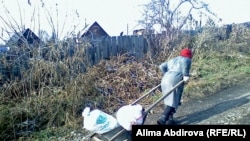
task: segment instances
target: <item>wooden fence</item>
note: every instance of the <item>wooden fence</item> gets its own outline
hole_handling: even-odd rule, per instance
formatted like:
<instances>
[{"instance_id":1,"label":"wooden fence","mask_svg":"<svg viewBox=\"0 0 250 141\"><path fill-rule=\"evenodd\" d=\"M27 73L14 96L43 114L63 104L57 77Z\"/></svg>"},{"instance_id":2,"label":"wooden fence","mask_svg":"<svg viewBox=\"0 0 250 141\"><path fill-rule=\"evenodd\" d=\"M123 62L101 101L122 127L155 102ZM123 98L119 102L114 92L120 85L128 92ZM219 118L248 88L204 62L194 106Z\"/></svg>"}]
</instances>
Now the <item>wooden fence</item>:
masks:
<instances>
[{"instance_id":1,"label":"wooden fence","mask_svg":"<svg viewBox=\"0 0 250 141\"><path fill-rule=\"evenodd\" d=\"M136 60L144 56L144 54L148 52L149 48L147 41L143 36L115 36L113 37L108 37L91 40L89 41L91 42L90 46L86 48L85 53L87 61L88 62L78 62L83 64L74 64L77 65L79 70L75 70L75 73L84 72L85 72L87 66L89 65L94 65L100 62L101 59L109 59L114 56L117 56L125 54L134 56ZM12 75L14 80L15 77L20 77L21 75L20 69L23 64L19 64L15 61L16 56L14 56L10 54L1 54L9 61L5 64L0 64L0 86L5 80L10 79L12 79ZM65 50L60 50L63 55L65 51L75 48L76 44L72 44L69 48L65 48ZM29 59L25 59L24 62L29 61ZM69 54L74 55L74 52L73 54L69 53ZM75 67L70 66L73 68Z\"/></svg>"},{"instance_id":2,"label":"wooden fence","mask_svg":"<svg viewBox=\"0 0 250 141\"><path fill-rule=\"evenodd\" d=\"M114 56L116 56L124 54L131 54L135 56L137 60L138 59L144 56L144 54L148 52L149 48L149 47L146 40L143 36L114 36L112 37L106 37L102 39L97 40L99 39L93 40L91 42L92 46L90 46L87 50L87 55L89 62L89 63L93 65L97 63L102 59L108 59Z\"/></svg>"}]
</instances>

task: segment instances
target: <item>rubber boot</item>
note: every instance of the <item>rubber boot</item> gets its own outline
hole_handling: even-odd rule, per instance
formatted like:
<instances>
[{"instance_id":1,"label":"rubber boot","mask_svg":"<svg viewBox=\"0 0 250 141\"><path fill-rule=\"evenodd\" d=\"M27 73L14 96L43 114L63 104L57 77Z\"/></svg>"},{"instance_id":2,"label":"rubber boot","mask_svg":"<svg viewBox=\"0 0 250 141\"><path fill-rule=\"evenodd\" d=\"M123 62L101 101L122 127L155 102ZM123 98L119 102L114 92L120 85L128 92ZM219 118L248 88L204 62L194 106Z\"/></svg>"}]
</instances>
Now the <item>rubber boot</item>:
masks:
<instances>
[{"instance_id":1,"label":"rubber boot","mask_svg":"<svg viewBox=\"0 0 250 141\"><path fill-rule=\"evenodd\" d=\"M161 115L159 119L157 120L157 124L160 125L165 125L166 123L167 117L165 115Z\"/></svg>"},{"instance_id":2,"label":"rubber boot","mask_svg":"<svg viewBox=\"0 0 250 141\"><path fill-rule=\"evenodd\" d=\"M173 112L174 114L175 108L168 106L166 106L163 113L157 121L157 124L160 125L166 125L167 119L168 121L171 114L172 116Z\"/></svg>"}]
</instances>

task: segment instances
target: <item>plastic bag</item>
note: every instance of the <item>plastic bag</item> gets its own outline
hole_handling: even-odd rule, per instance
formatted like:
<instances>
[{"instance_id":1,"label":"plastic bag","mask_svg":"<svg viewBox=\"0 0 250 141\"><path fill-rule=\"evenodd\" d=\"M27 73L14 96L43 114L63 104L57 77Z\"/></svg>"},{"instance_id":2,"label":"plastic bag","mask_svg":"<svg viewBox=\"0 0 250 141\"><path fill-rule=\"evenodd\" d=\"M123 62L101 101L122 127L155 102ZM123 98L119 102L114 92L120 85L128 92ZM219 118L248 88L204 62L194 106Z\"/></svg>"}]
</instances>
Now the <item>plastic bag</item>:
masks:
<instances>
[{"instance_id":1,"label":"plastic bag","mask_svg":"<svg viewBox=\"0 0 250 141\"><path fill-rule=\"evenodd\" d=\"M132 125L141 125L143 122L143 115L142 113L143 109L141 105L137 104L138 105L128 105L124 106L119 109L118 110L116 116L118 122L122 127L128 131L131 131L132 129Z\"/></svg>"},{"instance_id":2,"label":"plastic bag","mask_svg":"<svg viewBox=\"0 0 250 141\"><path fill-rule=\"evenodd\" d=\"M91 112L89 107L87 107L83 110L82 115L84 119L83 124L83 129L87 129L88 130L96 133L101 134L108 132L115 128L119 126L119 125L117 121L113 116L101 111L97 109L96 109L92 111Z\"/></svg>"}]
</instances>

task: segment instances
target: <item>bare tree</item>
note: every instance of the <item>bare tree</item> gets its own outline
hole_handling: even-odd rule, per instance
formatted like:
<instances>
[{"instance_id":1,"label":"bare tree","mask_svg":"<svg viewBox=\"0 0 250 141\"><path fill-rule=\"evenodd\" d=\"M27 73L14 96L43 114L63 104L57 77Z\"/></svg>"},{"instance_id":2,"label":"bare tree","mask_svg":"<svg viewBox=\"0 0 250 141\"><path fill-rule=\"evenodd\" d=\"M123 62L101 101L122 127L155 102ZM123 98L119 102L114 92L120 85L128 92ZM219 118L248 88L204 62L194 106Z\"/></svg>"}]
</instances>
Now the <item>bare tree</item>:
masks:
<instances>
[{"instance_id":1,"label":"bare tree","mask_svg":"<svg viewBox=\"0 0 250 141\"><path fill-rule=\"evenodd\" d=\"M154 27L158 27L160 31L164 31L170 38L172 33L173 35L174 33L173 31L184 29L182 28L196 29L202 26L202 21L205 17L209 17L212 19L215 19L210 17L217 17L215 13L211 12L207 4L202 1L198 0L151 0L151 2L145 5L144 4L143 19L139 21L139 25L140 24L144 26L146 30L152 30L156 28Z\"/></svg>"},{"instance_id":2,"label":"bare tree","mask_svg":"<svg viewBox=\"0 0 250 141\"><path fill-rule=\"evenodd\" d=\"M152 33L152 31L158 31L156 32L162 36L157 36L152 46L152 41L150 41L154 52L157 53L153 55L160 55L155 51L161 51L168 52L165 50L173 49L173 44L179 43L180 37L179 39L179 34L183 31L191 31L196 30L201 28L205 19L210 19L208 20L214 19L214 20L218 19L215 13L211 12L207 4L201 0L152 0L147 4L143 6L144 8L142 20L139 21L139 24L145 28L147 33Z\"/></svg>"}]
</instances>

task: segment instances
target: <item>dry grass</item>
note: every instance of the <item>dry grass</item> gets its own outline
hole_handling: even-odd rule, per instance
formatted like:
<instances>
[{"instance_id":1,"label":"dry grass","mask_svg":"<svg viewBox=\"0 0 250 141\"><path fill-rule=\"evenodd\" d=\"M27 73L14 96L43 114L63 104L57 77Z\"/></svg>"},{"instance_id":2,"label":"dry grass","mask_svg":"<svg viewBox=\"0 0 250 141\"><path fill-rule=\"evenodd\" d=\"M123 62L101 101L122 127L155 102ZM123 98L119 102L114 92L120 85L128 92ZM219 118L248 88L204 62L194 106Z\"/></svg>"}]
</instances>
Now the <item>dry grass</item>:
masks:
<instances>
[{"instance_id":1,"label":"dry grass","mask_svg":"<svg viewBox=\"0 0 250 141\"><path fill-rule=\"evenodd\" d=\"M81 129L82 123L81 113L85 105L91 105L104 111L111 114L115 112L122 105L130 103L160 83L161 75L158 69L160 62L177 55L179 51L180 46L185 45L186 40L175 45L176 51L160 53L154 58L146 56L140 60L135 60L133 56L126 54L120 56L114 57L109 60L103 60L96 65L91 67L86 63L84 49L89 45L83 44L75 48L77 53L70 57L68 53L61 50L66 50L69 48L62 45L49 45L43 59L39 58L38 50L34 49L28 51L34 56L30 60L26 51L18 51L18 57L13 61L8 61L5 57L1 57L1 64L6 68L15 72L8 74L8 77L2 77L0 91L0 122L1 139L12 139L47 138L54 137L57 132L67 132L74 129ZM191 99L213 94L236 83L249 78L250 71L249 46L250 32L244 28L244 34L237 38L233 35L239 32L233 30L232 37L226 40L219 41L213 36L205 36L209 33L203 33L192 40L195 55L193 59L192 70L192 78L185 88L184 97L184 101ZM144 105L149 105L158 98L160 91L159 88L156 92L141 103ZM166 43L166 46L162 46L159 50L163 50L168 47ZM235 42L235 40L240 40L240 42ZM64 57L61 58L62 53Z\"/></svg>"}]
</instances>

